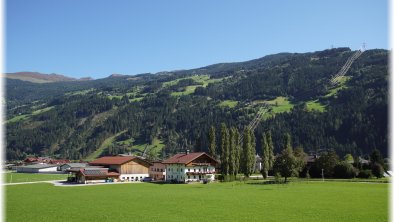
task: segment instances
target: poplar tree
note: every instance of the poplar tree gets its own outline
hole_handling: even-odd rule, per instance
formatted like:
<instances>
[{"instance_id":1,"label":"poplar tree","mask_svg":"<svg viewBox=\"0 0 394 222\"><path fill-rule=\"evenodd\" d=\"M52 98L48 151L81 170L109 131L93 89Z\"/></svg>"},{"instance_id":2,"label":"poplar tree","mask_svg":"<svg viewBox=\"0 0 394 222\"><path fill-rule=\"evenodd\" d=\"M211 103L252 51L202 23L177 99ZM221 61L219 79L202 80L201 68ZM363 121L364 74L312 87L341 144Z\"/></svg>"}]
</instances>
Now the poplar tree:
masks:
<instances>
[{"instance_id":1,"label":"poplar tree","mask_svg":"<svg viewBox=\"0 0 394 222\"><path fill-rule=\"evenodd\" d=\"M239 131L234 126L234 135L235 147L234 145L235 151L234 168L234 172L233 172L235 176L240 172L240 166L241 152L241 148L239 143Z\"/></svg>"},{"instance_id":2,"label":"poplar tree","mask_svg":"<svg viewBox=\"0 0 394 222\"><path fill-rule=\"evenodd\" d=\"M250 157L249 155L250 160L249 161L251 162L252 166L251 170L251 174L253 173L255 168L256 162L256 139L253 131L251 130L249 130L251 141L251 146L249 147L250 149Z\"/></svg>"},{"instance_id":3,"label":"poplar tree","mask_svg":"<svg viewBox=\"0 0 394 222\"><path fill-rule=\"evenodd\" d=\"M269 148L267 140L267 134L265 133L263 133L261 141L262 147L262 170L261 172L265 180L267 178L269 169L270 168L269 163Z\"/></svg>"},{"instance_id":4,"label":"poplar tree","mask_svg":"<svg viewBox=\"0 0 394 222\"><path fill-rule=\"evenodd\" d=\"M221 161L221 165L222 175L228 175L229 171L229 138L229 133L227 128L225 124L223 122L221 125L221 153L220 157Z\"/></svg>"},{"instance_id":5,"label":"poplar tree","mask_svg":"<svg viewBox=\"0 0 394 222\"><path fill-rule=\"evenodd\" d=\"M273 169L274 161L274 154L273 150L274 148L273 144L272 139L271 131L268 131L266 140L267 138L268 152L268 166L269 164L268 170L272 170Z\"/></svg>"},{"instance_id":6,"label":"poplar tree","mask_svg":"<svg viewBox=\"0 0 394 222\"><path fill-rule=\"evenodd\" d=\"M249 177L251 174L253 168L254 155L252 152L252 142L251 133L250 129L246 128L244 132L243 143L242 149L241 168L242 173L247 177ZM252 160L253 158L253 161L250 160Z\"/></svg>"},{"instance_id":7,"label":"poplar tree","mask_svg":"<svg viewBox=\"0 0 394 222\"><path fill-rule=\"evenodd\" d=\"M211 126L211 127L209 131L209 154L214 158L216 158L216 131L214 126Z\"/></svg>"},{"instance_id":8,"label":"poplar tree","mask_svg":"<svg viewBox=\"0 0 394 222\"><path fill-rule=\"evenodd\" d=\"M237 141L235 139L235 130L237 130L233 127L231 127L229 133L229 172L228 170L229 175L234 175L235 169L236 159L236 145Z\"/></svg>"}]
</instances>

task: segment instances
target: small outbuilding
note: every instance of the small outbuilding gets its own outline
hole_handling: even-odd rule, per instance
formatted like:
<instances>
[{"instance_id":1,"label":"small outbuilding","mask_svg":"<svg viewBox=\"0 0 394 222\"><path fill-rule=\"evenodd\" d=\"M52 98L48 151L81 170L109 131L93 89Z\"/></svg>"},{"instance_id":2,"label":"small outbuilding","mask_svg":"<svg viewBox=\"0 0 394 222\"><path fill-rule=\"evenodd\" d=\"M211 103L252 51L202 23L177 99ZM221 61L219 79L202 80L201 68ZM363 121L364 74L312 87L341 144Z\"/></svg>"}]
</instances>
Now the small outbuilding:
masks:
<instances>
[{"instance_id":1,"label":"small outbuilding","mask_svg":"<svg viewBox=\"0 0 394 222\"><path fill-rule=\"evenodd\" d=\"M67 172L68 169L75 168L83 168L87 166L89 164L85 163L65 163L67 164L60 165L58 168L58 170L63 172Z\"/></svg>"},{"instance_id":2,"label":"small outbuilding","mask_svg":"<svg viewBox=\"0 0 394 222\"><path fill-rule=\"evenodd\" d=\"M56 173L57 171L57 165L49 164L34 164L32 165L18 166L16 169L18 173Z\"/></svg>"}]
</instances>

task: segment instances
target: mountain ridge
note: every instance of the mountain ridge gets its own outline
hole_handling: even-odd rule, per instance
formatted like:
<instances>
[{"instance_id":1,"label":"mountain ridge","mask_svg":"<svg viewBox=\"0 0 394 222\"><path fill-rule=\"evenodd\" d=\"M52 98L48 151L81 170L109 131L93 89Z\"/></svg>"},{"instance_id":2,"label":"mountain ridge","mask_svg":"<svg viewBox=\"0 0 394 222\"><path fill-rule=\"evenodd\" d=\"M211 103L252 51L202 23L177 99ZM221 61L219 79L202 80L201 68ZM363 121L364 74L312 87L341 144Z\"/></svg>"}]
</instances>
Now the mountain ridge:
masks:
<instances>
[{"instance_id":1,"label":"mountain ridge","mask_svg":"<svg viewBox=\"0 0 394 222\"><path fill-rule=\"evenodd\" d=\"M135 75L128 75L83 82L59 82L44 84L39 84L7 79L7 159L19 159L29 154L55 155L63 158L82 159L96 155L108 155L129 152L139 155L147 148L147 154L155 158L164 158L170 154L188 149L196 151L206 151L208 131L211 125L219 128L221 123L236 127L240 132L256 115L261 104L268 104L272 111L263 116L263 121L258 124L255 131L257 152L261 152L259 148L261 133L271 130L277 154L282 149L283 134L291 133L293 147L302 146L308 153L320 150L334 149L341 155L348 153L361 156L376 148L387 156L387 50L367 50L351 66L346 76L340 78L336 86L330 85L330 80L354 52L347 48L339 48L307 53L285 53L267 56L246 62L217 64L193 70L180 70L172 72L164 72L158 75L147 73Z\"/></svg>"}]
</instances>

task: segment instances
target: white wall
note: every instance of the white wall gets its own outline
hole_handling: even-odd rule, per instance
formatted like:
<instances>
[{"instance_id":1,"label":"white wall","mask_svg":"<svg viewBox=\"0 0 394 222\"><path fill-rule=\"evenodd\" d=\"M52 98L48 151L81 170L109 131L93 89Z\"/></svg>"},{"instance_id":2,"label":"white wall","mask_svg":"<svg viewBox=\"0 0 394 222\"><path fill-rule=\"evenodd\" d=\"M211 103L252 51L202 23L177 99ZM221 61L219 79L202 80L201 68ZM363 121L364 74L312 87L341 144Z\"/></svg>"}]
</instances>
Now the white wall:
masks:
<instances>
[{"instance_id":1,"label":"white wall","mask_svg":"<svg viewBox=\"0 0 394 222\"><path fill-rule=\"evenodd\" d=\"M39 168L38 172L57 172L57 166L55 166L53 167L46 168L40 169Z\"/></svg>"},{"instance_id":2,"label":"white wall","mask_svg":"<svg viewBox=\"0 0 394 222\"><path fill-rule=\"evenodd\" d=\"M167 172L166 179L167 181L176 180L180 182L193 181L195 181L200 180L200 178L198 174L195 175L187 174L189 172L194 172L198 173L199 172L206 173L206 175L202 174L201 177L201 180L209 178L212 180L214 180L215 167L211 166L186 166L182 164L167 164L166 169L166 174Z\"/></svg>"}]
</instances>

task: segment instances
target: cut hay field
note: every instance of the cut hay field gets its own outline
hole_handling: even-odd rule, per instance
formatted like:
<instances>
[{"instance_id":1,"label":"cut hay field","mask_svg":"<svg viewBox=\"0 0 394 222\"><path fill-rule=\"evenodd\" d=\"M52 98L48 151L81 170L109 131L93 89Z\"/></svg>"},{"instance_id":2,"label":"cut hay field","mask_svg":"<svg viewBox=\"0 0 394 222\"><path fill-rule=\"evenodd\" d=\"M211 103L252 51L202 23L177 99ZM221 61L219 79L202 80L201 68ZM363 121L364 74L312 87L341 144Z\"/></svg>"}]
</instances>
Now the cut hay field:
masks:
<instances>
[{"instance_id":1,"label":"cut hay field","mask_svg":"<svg viewBox=\"0 0 394 222\"><path fill-rule=\"evenodd\" d=\"M372 221L376 222L388 220L388 184L341 182L294 182L284 185L268 185L237 182L229 183L193 184L155 184L145 183L68 187L56 187L50 184L44 184L14 185L5 187L6 215L7 221L293 221L358 221Z\"/></svg>"}]
</instances>

